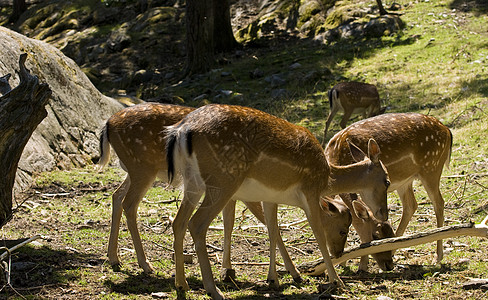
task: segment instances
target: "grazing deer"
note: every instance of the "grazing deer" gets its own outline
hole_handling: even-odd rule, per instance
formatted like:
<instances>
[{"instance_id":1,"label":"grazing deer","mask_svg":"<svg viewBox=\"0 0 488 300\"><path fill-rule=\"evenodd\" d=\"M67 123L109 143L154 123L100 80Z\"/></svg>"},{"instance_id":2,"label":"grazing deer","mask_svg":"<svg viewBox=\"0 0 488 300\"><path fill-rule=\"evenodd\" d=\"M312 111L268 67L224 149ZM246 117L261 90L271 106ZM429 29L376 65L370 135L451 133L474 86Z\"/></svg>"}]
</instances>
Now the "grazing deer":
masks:
<instances>
[{"instance_id":1,"label":"grazing deer","mask_svg":"<svg viewBox=\"0 0 488 300\"><path fill-rule=\"evenodd\" d=\"M152 267L145 255L136 223L137 211L140 202L147 191L157 177L167 181L167 169L166 156L164 152L166 140L164 131L165 127L176 123L194 109L189 107L154 103L145 103L126 108L116 113L107 121L100 138L101 157L99 164L103 167L110 159L110 144L118 156L122 167L128 174L125 180L113 195L112 218L108 250L109 263L114 266L119 266L120 262L117 252L118 239L121 216L123 210L127 218L128 228L131 234L136 252L138 263L145 272L153 272ZM322 204L327 211L328 221L337 225L336 230L346 234L351 222L349 211L342 201L326 199ZM223 266L225 272L232 274L230 254L231 235L235 216L235 202L231 202L224 211L224 253ZM277 242L286 267L296 282L300 281L301 277L287 252L280 235ZM249 209L261 222L265 223L263 209L260 202L247 202L246 204Z\"/></svg>"},{"instance_id":2,"label":"grazing deer","mask_svg":"<svg viewBox=\"0 0 488 300\"><path fill-rule=\"evenodd\" d=\"M261 202L244 202L249 209L257 218L260 221L268 227L273 227L277 235L276 240L270 238L270 262L267 281L274 288L278 288L279 284L276 269L275 250L277 244L286 269L290 274L296 283L302 281L301 276L289 255L279 232L277 216L277 204L268 204L267 212ZM327 242L335 256L340 256L344 248L349 229L352 219L352 213L347 205L340 199L331 198L326 196L320 199L320 205L324 213L324 222L328 224L334 224L328 230L333 232L328 238ZM224 250L222 264L222 276L224 280L234 279L236 272L232 269L231 256L231 239L235 218L235 200L230 200L223 210L224 234ZM352 208L354 209L367 209L367 207L359 205ZM267 219L265 214L271 215L271 219ZM370 222L370 220L364 220L364 222Z\"/></svg>"},{"instance_id":3,"label":"grazing deer","mask_svg":"<svg viewBox=\"0 0 488 300\"><path fill-rule=\"evenodd\" d=\"M395 235L390 223L387 221L381 221L377 219L367 205L362 200L358 198L356 194L341 194L340 197L348 208L349 208L352 216L352 224L360 238L362 243L368 243L374 240L394 237ZM393 255L393 251L385 251L372 254L372 256L375 260L380 268L385 271L389 271L394 268ZM368 256L363 256L360 261L359 268L360 271L368 271Z\"/></svg>"},{"instance_id":4,"label":"grazing deer","mask_svg":"<svg viewBox=\"0 0 488 300\"><path fill-rule=\"evenodd\" d=\"M112 216L108 250L109 263L114 266L120 265L117 249L120 221L123 210L127 219L127 225L132 238L139 266L146 272L152 272L153 268L145 256L136 222L138 205L157 177L167 181L167 167L164 150L166 141L162 132L166 126L173 125L195 108L172 105L167 105L151 103L145 103L126 108L114 114L106 123L100 138L101 157L98 164L103 167L109 160L110 154L110 144L115 151L120 161L121 167L128 173L126 178L112 196Z\"/></svg>"},{"instance_id":5,"label":"grazing deer","mask_svg":"<svg viewBox=\"0 0 488 300\"><path fill-rule=\"evenodd\" d=\"M320 196L356 191L368 198L385 198L389 182L385 167L378 158L380 150L373 138L368 144L368 156L351 143L350 150L357 163L346 166L329 165L319 142L307 129L255 109L237 106L210 104L189 114L181 122L167 129L167 149L168 179L172 179L177 171L184 179L184 197L173 224L176 273L175 284L178 290L189 290L185 276L183 258L183 241L187 226L193 238L205 289L215 299L222 299L223 295L215 285L206 248L206 233L211 222L232 198L250 202L262 201L271 245L275 244L278 234L275 211L277 203L301 207L305 212L325 262L330 281L342 284L332 264L327 241L331 237L345 234L330 229L334 224L324 222L324 212L320 206ZM341 255L344 246L329 244L331 255ZM191 216L204 193L204 198L196 212ZM270 260L274 258L274 249L270 247Z\"/></svg>"},{"instance_id":6,"label":"grazing deer","mask_svg":"<svg viewBox=\"0 0 488 300\"><path fill-rule=\"evenodd\" d=\"M344 129L353 113L362 113L364 118L375 116L384 112L386 108L381 108L379 95L376 87L370 84L358 82L343 82L334 86L328 93L330 108L330 112L326 121L326 126L324 131L323 146L326 144L326 136L331 122L336 113L340 110L344 110L344 114L340 123L341 128Z\"/></svg>"},{"instance_id":7,"label":"grazing deer","mask_svg":"<svg viewBox=\"0 0 488 300\"><path fill-rule=\"evenodd\" d=\"M443 226L444 220L444 201L439 189L440 179L444 165L448 167L452 148L452 135L449 129L434 117L416 113L390 113L359 121L339 132L330 140L325 150L327 158L331 164L347 165L352 162L348 153L348 144L351 142L366 150L368 140L372 138L379 144L383 152L381 157L387 168L391 182L390 191L397 191L401 200L403 209L400 223L395 234L399 236L403 234L418 205L414 193L412 185L414 179L420 179L433 205L436 216L437 227ZM363 201L369 206L377 217L383 218L388 205L384 198L362 198ZM442 240L437 242L437 262L441 261L443 257Z\"/></svg>"}]
</instances>

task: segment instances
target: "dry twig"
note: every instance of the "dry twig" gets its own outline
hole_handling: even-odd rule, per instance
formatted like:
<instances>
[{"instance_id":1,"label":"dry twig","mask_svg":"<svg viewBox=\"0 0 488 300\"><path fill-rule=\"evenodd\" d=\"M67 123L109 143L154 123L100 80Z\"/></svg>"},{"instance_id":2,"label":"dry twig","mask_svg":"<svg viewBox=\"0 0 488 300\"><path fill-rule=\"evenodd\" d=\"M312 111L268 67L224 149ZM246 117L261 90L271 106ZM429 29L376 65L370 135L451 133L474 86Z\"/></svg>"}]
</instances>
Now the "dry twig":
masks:
<instances>
[{"instance_id":1,"label":"dry twig","mask_svg":"<svg viewBox=\"0 0 488 300\"><path fill-rule=\"evenodd\" d=\"M339 264L350 259L375 253L393 250L431 242L448 238L459 236L471 236L488 237L488 215L480 224L474 225L473 223L441 227L425 232L404 236L373 241L345 251L341 257L332 260L334 264ZM302 274L313 275L321 275L325 270L325 265L322 259L301 264L298 268Z\"/></svg>"}]
</instances>

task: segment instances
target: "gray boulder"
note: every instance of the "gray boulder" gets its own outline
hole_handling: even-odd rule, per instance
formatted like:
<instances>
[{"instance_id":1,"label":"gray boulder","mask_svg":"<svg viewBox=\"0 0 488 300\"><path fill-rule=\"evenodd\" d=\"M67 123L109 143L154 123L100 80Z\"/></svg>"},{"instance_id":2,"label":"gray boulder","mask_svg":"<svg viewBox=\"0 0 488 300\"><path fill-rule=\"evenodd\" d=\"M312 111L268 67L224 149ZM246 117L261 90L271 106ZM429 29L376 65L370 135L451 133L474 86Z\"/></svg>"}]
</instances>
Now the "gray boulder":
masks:
<instances>
[{"instance_id":1,"label":"gray boulder","mask_svg":"<svg viewBox=\"0 0 488 300\"><path fill-rule=\"evenodd\" d=\"M24 150L18 168L15 189L22 189L30 185L32 174L57 169L66 169L73 166L80 167L97 159L99 154L98 147L98 134L105 121L114 113L123 107L119 102L100 93L92 84L87 77L73 61L56 48L44 42L32 39L0 26L0 76L12 73L9 83L13 88L19 84L19 77L17 73L19 57L21 53L28 53L26 67L44 83L48 84L52 91L52 96L46 108L48 115L35 130Z\"/></svg>"}]
</instances>

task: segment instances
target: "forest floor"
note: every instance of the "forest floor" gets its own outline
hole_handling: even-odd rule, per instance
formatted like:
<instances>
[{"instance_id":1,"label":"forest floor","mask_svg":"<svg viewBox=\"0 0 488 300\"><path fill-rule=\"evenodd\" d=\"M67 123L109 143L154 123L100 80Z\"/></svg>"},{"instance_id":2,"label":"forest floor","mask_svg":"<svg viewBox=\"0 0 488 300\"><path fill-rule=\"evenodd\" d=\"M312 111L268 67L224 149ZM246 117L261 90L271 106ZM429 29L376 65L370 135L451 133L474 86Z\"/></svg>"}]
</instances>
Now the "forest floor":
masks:
<instances>
[{"instance_id":1,"label":"forest floor","mask_svg":"<svg viewBox=\"0 0 488 300\"><path fill-rule=\"evenodd\" d=\"M488 125L486 121L488 108L487 41L488 11L483 1L443 1L398 1L406 27L398 33L375 39L346 40L325 45L295 36L265 39L258 47L244 48L241 56L229 55L218 69L205 74L166 85L172 95L181 98L185 104L197 105L212 102L239 104L260 108L308 128L321 140L328 110L327 91L335 82L343 80L359 80L376 84L388 112L414 111L435 116L450 128L453 134L453 149L450 167L445 169L441 181L441 191L445 201L445 225L480 222L488 213ZM114 164L100 174L92 165L87 168L39 174L35 185L25 193L16 195L16 211L12 220L0 230L5 242L41 235L39 239L21 248L11 256L9 282L3 281L0 299L136 299L175 298L171 224L181 200L181 194L157 181L140 204L138 222L147 256L157 272L145 275L137 264L130 236L123 216L120 235L119 254L123 263L120 270L113 270L108 263L106 254L110 227L111 195L124 178L124 172ZM452 238L444 241L445 256L441 265L435 265L435 243L395 251L395 269L382 273L372 261L367 273L357 273L358 258L336 268L347 287L330 294L320 288L326 281L324 277L305 276L305 282L296 285L288 274L282 274L280 290L269 289L266 283L268 255L267 230L239 203L236 216L232 253L238 280L232 284L222 283L218 278L222 257L222 220L218 216L209 232L207 242L218 286L228 298L243 299L403 299L487 299L487 285L466 289L462 285L473 278L488 279L488 239L471 237ZM283 228L282 234L291 256L296 264L317 259L320 255L308 224L304 223ZM416 181L414 188L419 207L408 227L407 234L435 228L436 224L431 202L422 186ZM190 288L186 298L207 300L191 238L187 235L184 249L194 260L185 266ZM305 218L301 210L288 207L279 207L279 224L288 224ZM398 226L402 208L397 195L392 192L389 196L390 219L394 227ZM287 81L283 86L273 87L265 79L273 74ZM359 244L359 240L353 229L348 240L348 248ZM181 61L163 68L165 72L181 68ZM328 137L339 130L336 117ZM181 41L174 41L176 46L170 50L179 53ZM304 81L308 74L319 74L314 80ZM257 69L265 75L259 78L251 76ZM150 83L140 95L151 95L147 91L153 88ZM283 90L281 97L272 97L276 89ZM117 89L108 86L105 91L108 95ZM228 99L220 91L233 91ZM298 72L289 67L299 62ZM122 65L115 58L112 63Z\"/></svg>"}]
</instances>

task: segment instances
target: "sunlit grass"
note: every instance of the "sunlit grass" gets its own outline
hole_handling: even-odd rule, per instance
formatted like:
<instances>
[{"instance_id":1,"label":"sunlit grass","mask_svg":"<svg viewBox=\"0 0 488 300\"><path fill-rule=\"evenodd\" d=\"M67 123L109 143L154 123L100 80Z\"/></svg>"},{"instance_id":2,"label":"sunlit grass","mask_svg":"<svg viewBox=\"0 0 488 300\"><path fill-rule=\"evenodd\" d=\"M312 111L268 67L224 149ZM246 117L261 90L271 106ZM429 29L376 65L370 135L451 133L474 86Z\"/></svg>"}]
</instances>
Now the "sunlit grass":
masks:
<instances>
[{"instance_id":1,"label":"sunlit grass","mask_svg":"<svg viewBox=\"0 0 488 300\"><path fill-rule=\"evenodd\" d=\"M221 69L232 73L231 78L219 78L220 71L209 75L194 85L175 90L175 94L191 100L209 86L243 94L242 98L222 99L223 103L246 105L265 110L308 128L321 140L328 109L327 90L341 80L358 80L376 84L388 112L404 112L413 111L433 115L449 126L453 134L453 150L449 169L445 169L441 183L441 192L446 202L445 218L448 225L482 220L486 214L488 178L486 172L488 165L487 76L488 48L486 26L488 22L486 14L480 14L475 17L454 11L450 6L452 1L400 1L407 8L401 11L406 27L401 33L375 40L353 41L321 46L305 42L266 51L256 51L255 55L236 60ZM27 223L39 225L35 233L28 227L16 228L2 227L4 237L15 238L28 234L43 234L42 246L26 247L20 253L39 261L47 260L53 251L74 261L71 268L63 271L55 270L50 278L55 283L73 286L77 289L98 289L98 293L90 296L104 299L150 299L152 292L164 292L168 298L176 298L173 275L174 271L171 219L175 217L182 196L180 191L167 188L164 183L156 182L141 201L138 212L138 224L146 253L157 274L143 275L138 265L124 215L119 236L119 253L122 263L121 272L113 271L105 260L110 226L112 193L127 175L118 167L109 167L98 173L92 165L84 169L43 173L36 178L36 190L53 188L54 193L40 192L31 197L39 206L23 207L15 218L23 218ZM459 284L470 278L487 278L486 239L474 237L459 237L444 241L447 250L442 266L435 266L435 242L396 251L395 261L413 275L402 278L399 271L380 273L373 263L370 275L356 280L358 258L348 262L346 268L337 268L347 285L341 296L352 299L375 299L380 295L398 299L413 298L432 299L447 298L480 299L487 294L477 290L470 294L460 290ZM242 203L238 201L233 242L246 245L249 254L233 255L233 260L240 263L236 268L240 288L217 283L228 298L295 298L309 299L317 296L317 285L326 282L324 278L305 276L305 284L295 284L289 275L281 277L282 288L278 292L259 287L255 283L265 286L267 265L255 266L246 263L269 261L267 230L261 227L243 228L260 224ZM310 70L330 70L313 82L303 82L298 78L289 78L284 88L290 91L286 98L275 99L271 98L271 89L264 79L251 79L249 74L258 68L267 76L274 74L290 75L289 66L297 61L302 65L303 75ZM300 250L289 249L296 264L321 257L309 226L304 223L282 232L285 243ZM419 206L406 232L413 233L437 227L432 206L420 182L415 182L414 187ZM192 263L185 266L191 289L186 295L192 299L206 299L196 255ZM302 210L283 207L279 211L279 224L286 224L306 218ZM219 215L211 224L216 228L207 234L207 242L215 247L222 247L222 219ZM398 226L401 214L401 204L396 193L390 193L389 198L393 227ZM218 278L222 256L220 251L209 248L214 277ZM185 251L195 255L191 237L187 233ZM86 267L88 259L102 261L98 266ZM331 128L332 133L340 130L336 119ZM199 105L188 100L187 104Z\"/></svg>"}]
</instances>

